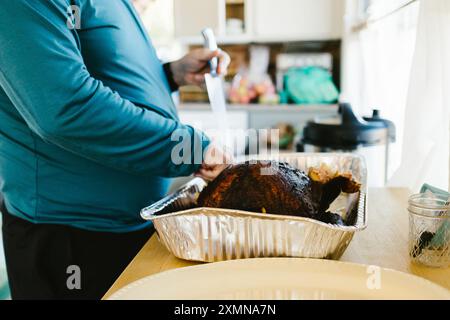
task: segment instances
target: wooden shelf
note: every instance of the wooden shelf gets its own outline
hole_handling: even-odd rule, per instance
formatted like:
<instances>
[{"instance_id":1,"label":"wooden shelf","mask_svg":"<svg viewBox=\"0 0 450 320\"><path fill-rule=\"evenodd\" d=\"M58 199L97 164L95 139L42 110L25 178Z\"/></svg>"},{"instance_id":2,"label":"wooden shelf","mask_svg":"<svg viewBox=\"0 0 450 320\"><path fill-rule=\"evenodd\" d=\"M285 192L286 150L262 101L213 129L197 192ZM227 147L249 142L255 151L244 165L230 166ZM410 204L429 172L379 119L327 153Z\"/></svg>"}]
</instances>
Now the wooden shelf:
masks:
<instances>
[{"instance_id":1,"label":"wooden shelf","mask_svg":"<svg viewBox=\"0 0 450 320\"><path fill-rule=\"evenodd\" d=\"M229 45L250 44L254 43L255 44L286 43L300 42L313 41L331 41L342 40L339 37L333 38L327 34L319 35L314 35L298 37L287 37L282 35L278 36L264 37L257 36L257 37L246 34L241 34L239 35L221 35L217 36L217 43L220 45ZM198 45L202 45L204 40L201 36L194 36L192 37L182 37L177 39L182 44L187 46L191 45L195 46Z\"/></svg>"},{"instance_id":2,"label":"wooden shelf","mask_svg":"<svg viewBox=\"0 0 450 320\"><path fill-rule=\"evenodd\" d=\"M243 5L245 4L245 0L226 0L226 4L229 5Z\"/></svg>"},{"instance_id":3,"label":"wooden shelf","mask_svg":"<svg viewBox=\"0 0 450 320\"><path fill-rule=\"evenodd\" d=\"M216 39L218 44L221 45L244 44L248 44L254 41L253 40L248 34L239 34L241 35L217 36ZM203 45L204 39L200 36L195 36L191 37L184 37L177 39L184 45L188 45L186 46L193 45Z\"/></svg>"}]
</instances>

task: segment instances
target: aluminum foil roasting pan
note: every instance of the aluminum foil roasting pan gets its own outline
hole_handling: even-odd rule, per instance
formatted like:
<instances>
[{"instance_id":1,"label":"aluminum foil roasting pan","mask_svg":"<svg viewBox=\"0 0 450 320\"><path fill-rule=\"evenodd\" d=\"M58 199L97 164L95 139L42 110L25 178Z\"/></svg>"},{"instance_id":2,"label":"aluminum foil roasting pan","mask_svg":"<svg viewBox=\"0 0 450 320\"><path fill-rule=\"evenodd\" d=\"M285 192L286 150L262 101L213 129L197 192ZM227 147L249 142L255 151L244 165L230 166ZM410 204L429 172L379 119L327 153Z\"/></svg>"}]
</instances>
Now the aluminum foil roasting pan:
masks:
<instances>
[{"instance_id":1,"label":"aluminum foil roasting pan","mask_svg":"<svg viewBox=\"0 0 450 320\"><path fill-rule=\"evenodd\" d=\"M367 227L367 169L363 158L352 154L281 154L276 157L259 158L263 160L272 159L289 163L295 167L306 171L311 167L317 167L324 163L341 172L350 172L362 185L361 192L357 194L341 194L331 206L330 211L338 213L346 220L347 226L332 225L306 218L250 212L226 209L196 208L196 199L206 184L200 177L194 179L173 194L142 210L140 215L147 220L152 220L161 242L176 256L182 259L195 261L212 262L235 259L262 257L291 257L339 259L347 248L355 232L363 230Z\"/></svg>"}]
</instances>

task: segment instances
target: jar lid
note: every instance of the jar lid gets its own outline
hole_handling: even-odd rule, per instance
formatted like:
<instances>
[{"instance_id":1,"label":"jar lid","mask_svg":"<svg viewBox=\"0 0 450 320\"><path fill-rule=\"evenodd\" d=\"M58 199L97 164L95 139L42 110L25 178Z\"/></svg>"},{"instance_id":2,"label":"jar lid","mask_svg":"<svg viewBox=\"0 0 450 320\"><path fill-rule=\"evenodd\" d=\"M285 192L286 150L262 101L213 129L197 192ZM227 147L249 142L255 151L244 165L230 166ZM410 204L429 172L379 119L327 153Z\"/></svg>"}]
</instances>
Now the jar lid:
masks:
<instances>
[{"instance_id":1,"label":"jar lid","mask_svg":"<svg viewBox=\"0 0 450 320\"><path fill-rule=\"evenodd\" d=\"M450 198L443 195L439 195L431 193L422 193L413 195L409 198L408 205L408 210L413 213L419 215L435 218L441 218L445 219L450 218L449 203Z\"/></svg>"}]
</instances>

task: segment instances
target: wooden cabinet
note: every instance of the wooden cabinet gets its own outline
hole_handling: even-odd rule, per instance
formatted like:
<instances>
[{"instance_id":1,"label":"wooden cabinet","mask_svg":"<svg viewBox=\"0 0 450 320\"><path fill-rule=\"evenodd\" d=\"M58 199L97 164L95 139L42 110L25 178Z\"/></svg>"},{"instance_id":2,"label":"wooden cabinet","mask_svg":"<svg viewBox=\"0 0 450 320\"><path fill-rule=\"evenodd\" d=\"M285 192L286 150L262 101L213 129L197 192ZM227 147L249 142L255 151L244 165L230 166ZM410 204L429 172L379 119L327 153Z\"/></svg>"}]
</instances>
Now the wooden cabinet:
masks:
<instances>
[{"instance_id":1,"label":"wooden cabinet","mask_svg":"<svg viewBox=\"0 0 450 320\"><path fill-rule=\"evenodd\" d=\"M217 0L174 0L175 24L175 31L176 37L189 44L200 44L202 40L200 36L200 31L207 26L213 28L220 43L272 42L339 39L342 35L345 7L345 0ZM241 34L227 34L227 19L236 17L236 13L243 21L244 30Z\"/></svg>"},{"instance_id":2,"label":"wooden cabinet","mask_svg":"<svg viewBox=\"0 0 450 320\"><path fill-rule=\"evenodd\" d=\"M225 26L225 0L174 0L175 33L176 37L195 37L200 35L202 29L209 27L213 29L217 35L222 34Z\"/></svg>"},{"instance_id":3,"label":"wooden cabinet","mask_svg":"<svg viewBox=\"0 0 450 320\"><path fill-rule=\"evenodd\" d=\"M252 10L253 14L254 25L253 29L255 38L265 39L308 40L320 40L339 39L342 35L343 30L344 8L344 2L341 0L277 0L276 2L272 0L258 0L253 2L253 6Z\"/></svg>"}]
</instances>

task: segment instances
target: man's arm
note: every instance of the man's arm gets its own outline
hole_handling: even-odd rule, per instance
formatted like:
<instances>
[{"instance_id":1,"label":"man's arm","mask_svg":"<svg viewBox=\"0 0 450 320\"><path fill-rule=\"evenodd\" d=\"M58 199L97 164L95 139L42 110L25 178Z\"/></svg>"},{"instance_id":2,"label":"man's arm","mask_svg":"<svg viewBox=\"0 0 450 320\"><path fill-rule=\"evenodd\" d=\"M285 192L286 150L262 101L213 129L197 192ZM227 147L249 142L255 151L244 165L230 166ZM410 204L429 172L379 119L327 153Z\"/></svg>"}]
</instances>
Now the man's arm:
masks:
<instances>
[{"instance_id":1,"label":"man's arm","mask_svg":"<svg viewBox=\"0 0 450 320\"><path fill-rule=\"evenodd\" d=\"M205 73L211 72L209 64L210 60L216 57L219 59L218 69L215 71L220 75L226 76L229 65L231 61L230 56L225 51L219 50L214 51L204 48L199 48L191 51L179 60L164 64L164 70L172 91L178 90L179 86L192 85L200 86L204 84L204 79Z\"/></svg>"},{"instance_id":2,"label":"man's arm","mask_svg":"<svg viewBox=\"0 0 450 320\"><path fill-rule=\"evenodd\" d=\"M83 61L74 31L69 29L66 23L66 9L71 3L67 0L13 0L15 1L0 1L0 85L32 130L42 138L71 152L114 168L138 174L166 176L175 176L188 175L197 170L200 164L196 165L185 164L177 165L171 161L171 151L178 141L170 141L173 131L182 132L184 137L191 139L191 163L196 152L203 152L209 143L208 139L201 133L172 119L168 119L154 112L136 106L124 99L90 75Z\"/></svg>"}]
</instances>

